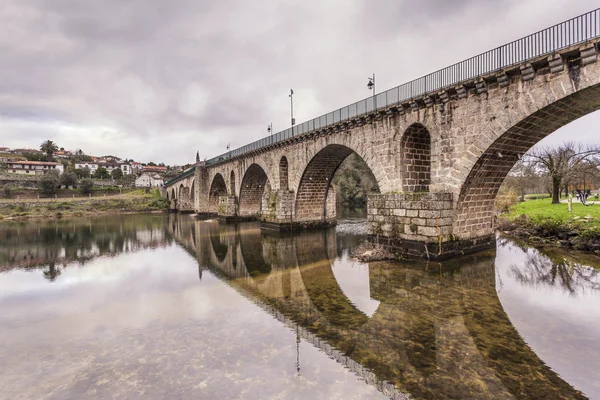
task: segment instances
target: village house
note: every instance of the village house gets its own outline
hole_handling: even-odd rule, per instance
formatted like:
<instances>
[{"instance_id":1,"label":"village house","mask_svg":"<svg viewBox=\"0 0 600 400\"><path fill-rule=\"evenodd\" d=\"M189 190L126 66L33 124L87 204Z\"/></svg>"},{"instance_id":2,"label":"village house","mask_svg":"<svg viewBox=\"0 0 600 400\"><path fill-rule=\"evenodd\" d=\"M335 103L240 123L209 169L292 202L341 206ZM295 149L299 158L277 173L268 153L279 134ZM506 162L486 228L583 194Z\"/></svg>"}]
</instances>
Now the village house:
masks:
<instances>
[{"instance_id":1,"label":"village house","mask_svg":"<svg viewBox=\"0 0 600 400\"><path fill-rule=\"evenodd\" d=\"M63 149L65 148L61 148L61 149L55 152L54 155L55 157L60 158L70 158L72 155L71 151L65 150Z\"/></svg>"},{"instance_id":2,"label":"village house","mask_svg":"<svg viewBox=\"0 0 600 400\"><path fill-rule=\"evenodd\" d=\"M47 173L51 171L56 171L60 174L62 174L64 170L64 166L62 164L54 162L28 161L7 161L7 168L8 172L20 174L38 175L42 175Z\"/></svg>"},{"instance_id":3,"label":"village house","mask_svg":"<svg viewBox=\"0 0 600 400\"><path fill-rule=\"evenodd\" d=\"M163 185L164 181L162 177L156 173L148 173L143 173L136 179L135 184L136 187L159 187Z\"/></svg>"},{"instance_id":4,"label":"village house","mask_svg":"<svg viewBox=\"0 0 600 400\"><path fill-rule=\"evenodd\" d=\"M11 152L13 154L22 154L26 153L37 154L42 154L43 152L37 149L29 149L23 148L21 149L12 149Z\"/></svg>"},{"instance_id":5,"label":"village house","mask_svg":"<svg viewBox=\"0 0 600 400\"><path fill-rule=\"evenodd\" d=\"M121 162L122 162L122 159L116 156L108 155L104 156L98 157L98 162L116 163Z\"/></svg>"},{"instance_id":6,"label":"village house","mask_svg":"<svg viewBox=\"0 0 600 400\"><path fill-rule=\"evenodd\" d=\"M79 162L75 163L75 169L83 169L88 168L92 174L100 167L105 168L110 174L115 168L120 168L124 175L131 175L137 172L129 163L117 162L89 162Z\"/></svg>"},{"instance_id":7,"label":"village house","mask_svg":"<svg viewBox=\"0 0 600 400\"><path fill-rule=\"evenodd\" d=\"M8 153L10 152L10 148L6 147L0 147L0 153Z\"/></svg>"},{"instance_id":8,"label":"village house","mask_svg":"<svg viewBox=\"0 0 600 400\"><path fill-rule=\"evenodd\" d=\"M144 166L142 170L142 172L155 173L164 173L167 171L167 167L165 166Z\"/></svg>"}]
</instances>

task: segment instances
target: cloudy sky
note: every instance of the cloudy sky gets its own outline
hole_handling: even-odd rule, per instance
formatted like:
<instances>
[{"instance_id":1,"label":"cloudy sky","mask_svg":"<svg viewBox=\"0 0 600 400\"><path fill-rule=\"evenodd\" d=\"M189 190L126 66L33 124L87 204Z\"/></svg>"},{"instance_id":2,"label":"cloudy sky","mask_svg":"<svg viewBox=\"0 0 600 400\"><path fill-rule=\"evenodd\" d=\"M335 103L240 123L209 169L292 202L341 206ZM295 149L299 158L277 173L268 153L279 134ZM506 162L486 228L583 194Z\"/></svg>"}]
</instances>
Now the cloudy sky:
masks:
<instances>
[{"instance_id":1,"label":"cloudy sky","mask_svg":"<svg viewBox=\"0 0 600 400\"><path fill-rule=\"evenodd\" d=\"M2 0L0 7L0 147L36 147L47 138L68 149L82 148L88 154L100 155L109 153L138 160L182 164L193 160L198 149L202 158L210 158L224 152L228 143L234 148L265 136L267 125L272 122L275 132L289 127L289 89L294 88L294 111L298 123L369 96L365 79L375 72L379 92L598 7L597 0L504 0L488 1L466 0L333 0L329 1L297 0L279 1L207 0ZM591 114L549 137L552 142L575 137L591 141L592 127L600 122L600 115Z\"/></svg>"}]
</instances>

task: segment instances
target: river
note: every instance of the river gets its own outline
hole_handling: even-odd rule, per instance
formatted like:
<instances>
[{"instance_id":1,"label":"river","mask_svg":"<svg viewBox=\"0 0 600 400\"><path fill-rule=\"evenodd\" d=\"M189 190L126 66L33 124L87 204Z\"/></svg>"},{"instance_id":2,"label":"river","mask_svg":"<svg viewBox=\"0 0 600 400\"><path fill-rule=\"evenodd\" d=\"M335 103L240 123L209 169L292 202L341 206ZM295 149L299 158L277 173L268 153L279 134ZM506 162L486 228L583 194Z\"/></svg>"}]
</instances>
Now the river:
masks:
<instances>
[{"instance_id":1,"label":"river","mask_svg":"<svg viewBox=\"0 0 600 400\"><path fill-rule=\"evenodd\" d=\"M0 399L385 399L600 399L600 270L593 267L599 258L540 251L500 235L496 249L444 263L417 261L359 263L349 257L350 250L365 239L366 225L361 213L345 214L336 228L291 234L262 233L258 223L223 224L216 220L197 220L187 215L134 215L33 222L2 222L0 231Z\"/></svg>"}]
</instances>

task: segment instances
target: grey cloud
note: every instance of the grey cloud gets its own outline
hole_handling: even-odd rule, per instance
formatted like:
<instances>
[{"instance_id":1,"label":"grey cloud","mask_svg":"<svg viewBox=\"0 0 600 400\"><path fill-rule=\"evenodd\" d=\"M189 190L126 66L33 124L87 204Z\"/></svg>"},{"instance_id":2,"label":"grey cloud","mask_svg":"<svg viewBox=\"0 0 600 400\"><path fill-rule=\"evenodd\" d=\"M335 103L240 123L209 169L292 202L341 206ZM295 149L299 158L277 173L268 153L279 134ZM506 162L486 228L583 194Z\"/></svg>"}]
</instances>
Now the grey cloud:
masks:
<instances>
[{"instance_id":1,"label":"grey cloud","mask_svg":"<svg viewBox=\"0 0 600 400\"><path fill-rule=\"evenodd\" d=\"M296 118L303 121L368 96L366 77L376 71L379 90L383 90L595 7L594 1L555 1L551 6L541 0L484 2L472 0L448 1L337 0L333 1L246 2L239 0L210 1L182 0L82 1L74 0L5 0L0 16L0 145L36 147L40 137L49 138L68 148L82 148L90 153L114 153L142 160L161 160L172 164L192 161L197 148L203 157L213 157L224 151L227 143L240 146L264 136L267 124L272 122L277 130L289 127L289 89L294 87Z\"/></svg>"}]
</instances>

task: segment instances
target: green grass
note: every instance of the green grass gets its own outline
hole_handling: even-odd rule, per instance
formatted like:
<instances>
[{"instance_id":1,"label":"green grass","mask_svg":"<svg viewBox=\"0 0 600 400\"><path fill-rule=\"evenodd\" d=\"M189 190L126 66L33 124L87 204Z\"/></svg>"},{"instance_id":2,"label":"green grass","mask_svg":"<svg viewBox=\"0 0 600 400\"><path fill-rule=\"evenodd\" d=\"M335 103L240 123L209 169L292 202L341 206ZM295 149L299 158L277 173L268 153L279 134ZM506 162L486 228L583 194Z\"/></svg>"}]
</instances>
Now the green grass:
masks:
<instances>
[{"instance_id":1,"label":"green grass","mask_svg":"<svg viewBox=\"0 0 600 400\"><path fill-rule=\"evenodd\" d=\"M568 204L564 203L556 204L551 204L551 199L543 199L522 202L510 207L508 212L500 216L508 221L517 225L531 232L532 235L542 237L556 237L565 232L577 232L579 239L582 243L589 240L595 241L600 240L600 203L586 206L578 202L573 201L573 212L569 213L568 208ZM580 247L585 248L584 244Z\"/></svg>"},{"instance_id":2,"label":"green grass","mask_svg":"<svg viewBox=\"0 0 600 400\"><path fill-rule=\"evenodd\" d=\"M524 214L532 218L544 218L568 220L574 217L578 217L582 218L589 215L596 219L600 219L600 202L589 206L585 206L579 202L573 200L573 211L570 215L567 203L551 204L551 199L545 199L533 200L522 202L510 207L507 217L511 219L518 217Z\"/></svg>"}]
</instances>

